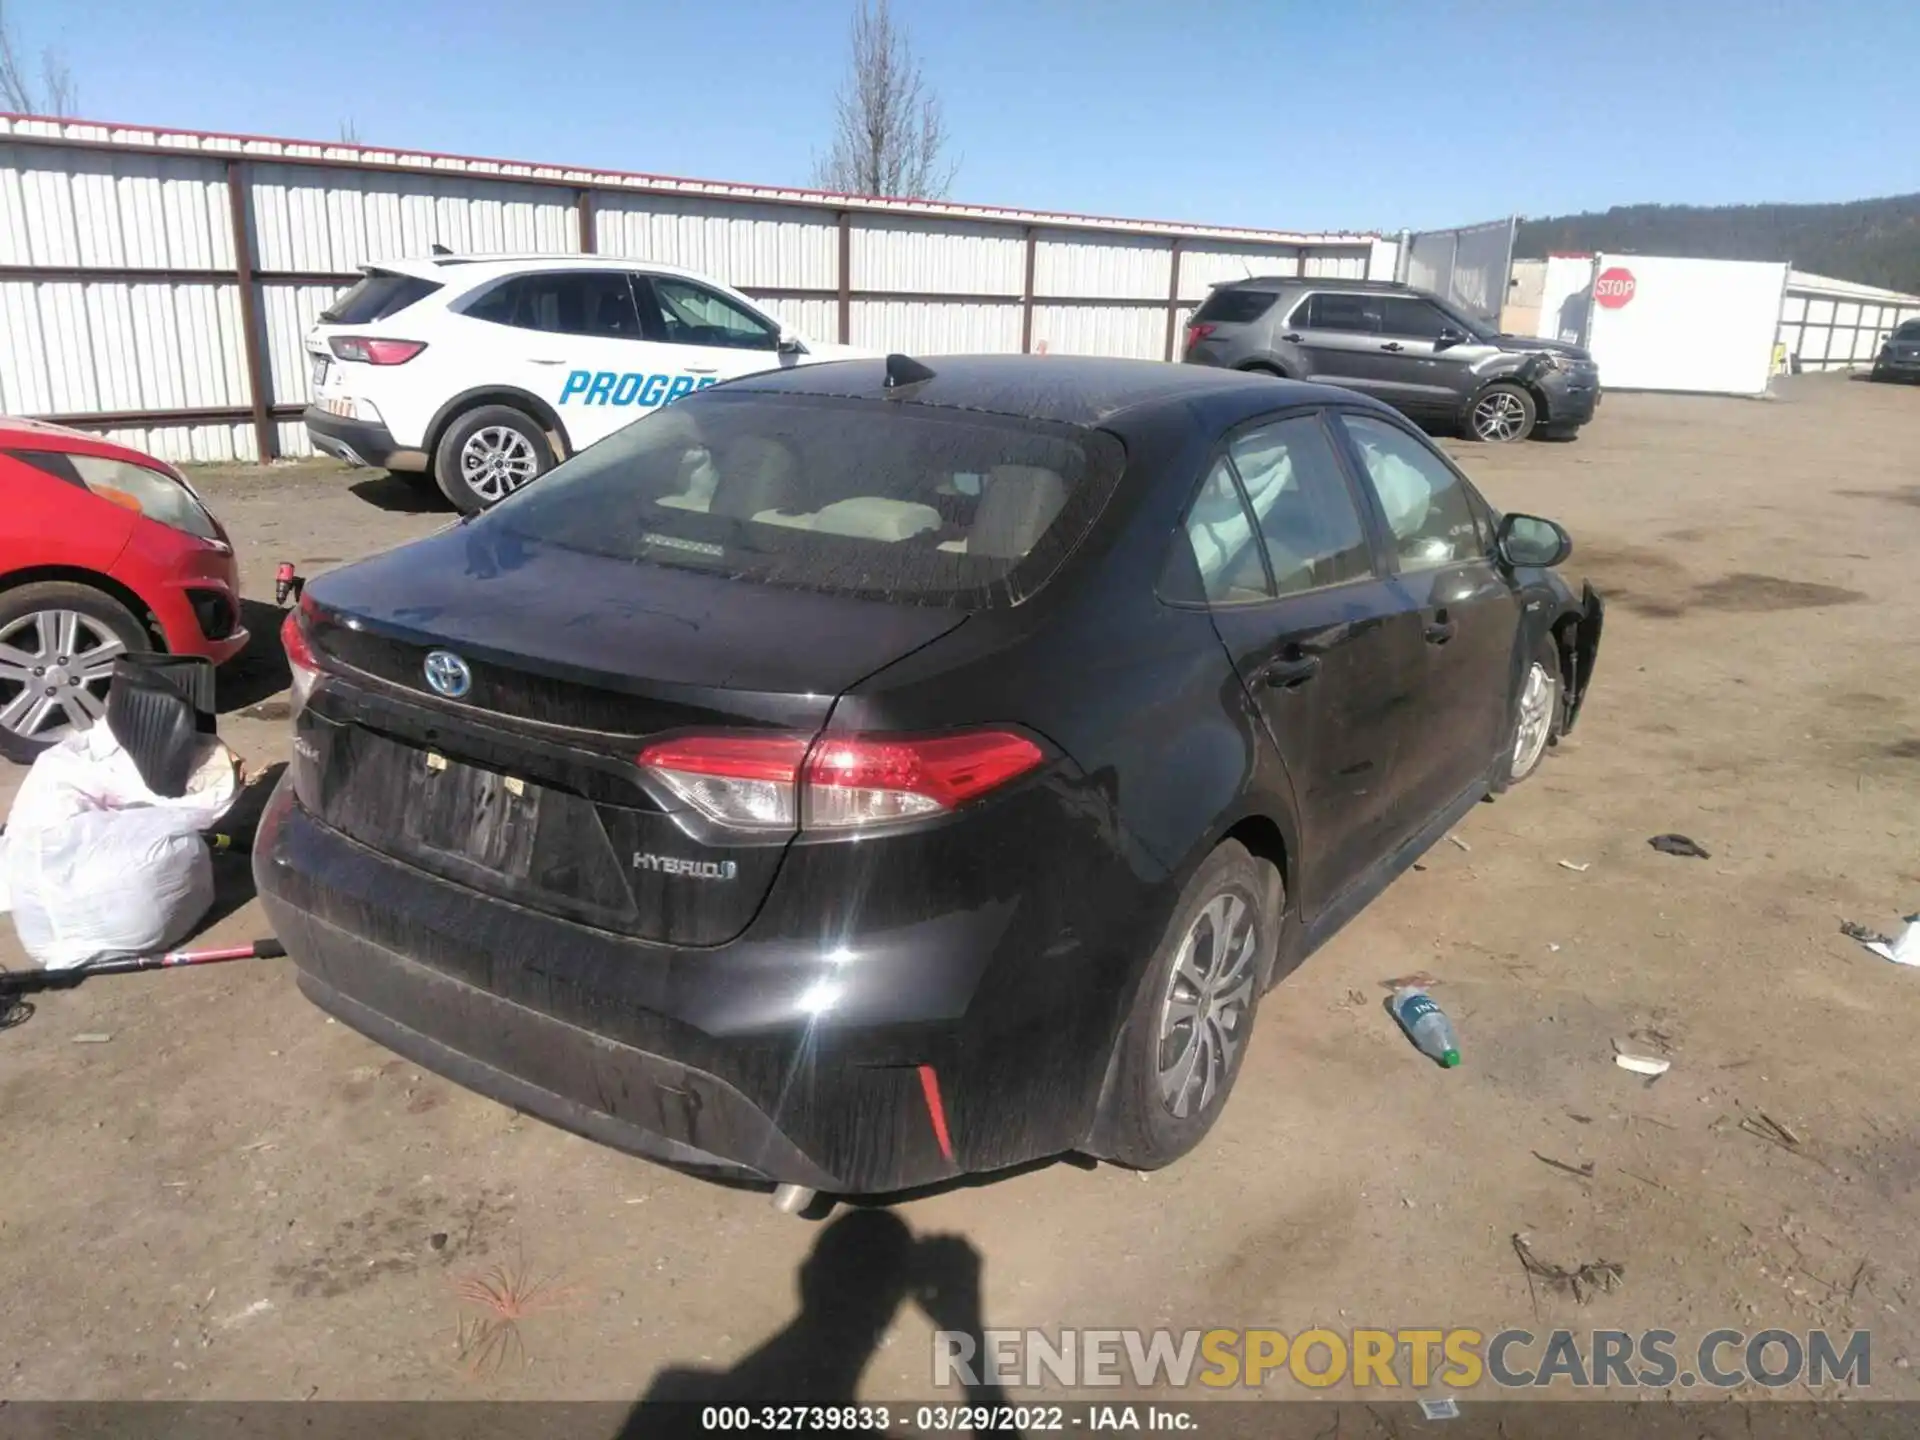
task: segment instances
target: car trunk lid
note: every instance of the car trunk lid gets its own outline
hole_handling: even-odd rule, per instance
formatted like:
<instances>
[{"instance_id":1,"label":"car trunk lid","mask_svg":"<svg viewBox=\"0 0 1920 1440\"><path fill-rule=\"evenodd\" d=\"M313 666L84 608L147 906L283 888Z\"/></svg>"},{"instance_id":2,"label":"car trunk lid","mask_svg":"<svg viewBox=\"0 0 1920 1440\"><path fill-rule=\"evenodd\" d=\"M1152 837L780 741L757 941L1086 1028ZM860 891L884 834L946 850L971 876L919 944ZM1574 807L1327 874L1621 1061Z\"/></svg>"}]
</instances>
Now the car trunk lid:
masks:
<instances>
[{"instance_id":1,"label":"car trunk lid","mask_svg":"<svg viewBox=\"0 0 1920 1440\"><path fill-rule=\"evenodd\" d=\"M720 945L746 927L773 882L790 833L722 832L637 766L638 752L655 737L696 729L817 735L840 693L876 670L957 627L965 612L821 595L565 550L500 529L459 525L421 543L322 577L311 586L310 642L329 677L299 716L295 768L302 799L322 820L365 844L476 889L621 933L678 944ZM428 656L439 654L440 689L429 678Z\"/></svg>"}]
</instances>

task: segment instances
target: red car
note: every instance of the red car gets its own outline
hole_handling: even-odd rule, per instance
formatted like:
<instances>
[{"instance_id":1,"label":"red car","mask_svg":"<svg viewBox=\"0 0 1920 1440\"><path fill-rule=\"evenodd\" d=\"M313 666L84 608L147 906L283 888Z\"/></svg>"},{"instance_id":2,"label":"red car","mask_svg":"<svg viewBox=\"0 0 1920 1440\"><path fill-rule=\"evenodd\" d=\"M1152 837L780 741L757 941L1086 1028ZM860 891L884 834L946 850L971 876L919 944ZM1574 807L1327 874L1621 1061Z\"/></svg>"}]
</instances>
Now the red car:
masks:
<instances>
[{"instance_id":1,"label":"red car","mask_svg":"<svg viewBox=\"0 0 1920 1440\"><path fill-rule=\"evenodd\" d=\"M135 650L202 656L219 665L246 646L236 558L226 532L180 473L160 460L90 435L27 420L0 417L0 755L27 762L52 742L102 716L115 656Z\"/></svg>"}]
</instances>

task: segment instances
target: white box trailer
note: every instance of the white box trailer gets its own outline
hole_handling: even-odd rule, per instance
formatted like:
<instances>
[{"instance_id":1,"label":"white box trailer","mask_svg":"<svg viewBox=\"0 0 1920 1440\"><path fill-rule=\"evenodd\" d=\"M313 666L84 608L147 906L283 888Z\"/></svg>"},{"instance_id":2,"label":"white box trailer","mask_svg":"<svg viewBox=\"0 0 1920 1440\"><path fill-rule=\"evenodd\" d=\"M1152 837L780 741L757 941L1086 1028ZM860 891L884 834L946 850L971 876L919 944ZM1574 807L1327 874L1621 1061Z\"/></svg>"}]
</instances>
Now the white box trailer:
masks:
<instances>
[{"instance_id":1,"label":"white box trailer","mask_svg":"<svg viewBox=\"0 0 1920 1440\"><path fill-rule=\"evenodd\" d=\"M1554 255L1548 261L1538 325L1540 337L1584 343L1597 361L1603 388L1760 396L1767 391L1788 275L1786 263L1712 260L1601 253L1593 256Z\"/></svg>"},{"instance_id":2,"label":"white box trailer","mask_svg":"<svg viewBox=\"0 0 1920 1440\"><path fill-rule=\"evenodd\" d=\"M1536 332L1537 337L1585 345L1588 329L1588 318L1595 272L1593 255L1556 253L1546 259Z\"/></svg>"}]
</instances>

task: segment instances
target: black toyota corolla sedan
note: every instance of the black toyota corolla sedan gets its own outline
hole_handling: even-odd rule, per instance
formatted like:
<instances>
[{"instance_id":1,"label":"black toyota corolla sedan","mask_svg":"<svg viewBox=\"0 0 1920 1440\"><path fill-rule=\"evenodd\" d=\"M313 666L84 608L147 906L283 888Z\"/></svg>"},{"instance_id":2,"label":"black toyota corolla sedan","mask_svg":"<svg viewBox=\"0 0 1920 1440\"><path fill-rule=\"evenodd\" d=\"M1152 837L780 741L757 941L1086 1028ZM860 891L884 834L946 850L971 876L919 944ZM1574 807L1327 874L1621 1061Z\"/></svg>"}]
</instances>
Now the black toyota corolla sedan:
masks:
<instances>
[{"instance_id":1,"label":"black toyota corolla sedan","mask_svg":"<svg viewBox=\"0 0 1920 1440\"><path fill-rule=\"evenodd\" d=\"M1190 1150L1218 1118L1243 1061L1260 997L1481 799L1528 775L1578 714L1599 646L1603 605L1555 574L1571 543L1550 521L1496 513L1430 441L1384 406L1345 391L1197 367L1064 357L893 358L800 367L708 388L635 423L479 517L314 581L285 631L296 680L294 758L258 833L255 878L308 997L424 1068L595 1139L671 1163L830 1193L881 1193L1070 1151L1153 1168Z\"/></svg>"}]
</instances>

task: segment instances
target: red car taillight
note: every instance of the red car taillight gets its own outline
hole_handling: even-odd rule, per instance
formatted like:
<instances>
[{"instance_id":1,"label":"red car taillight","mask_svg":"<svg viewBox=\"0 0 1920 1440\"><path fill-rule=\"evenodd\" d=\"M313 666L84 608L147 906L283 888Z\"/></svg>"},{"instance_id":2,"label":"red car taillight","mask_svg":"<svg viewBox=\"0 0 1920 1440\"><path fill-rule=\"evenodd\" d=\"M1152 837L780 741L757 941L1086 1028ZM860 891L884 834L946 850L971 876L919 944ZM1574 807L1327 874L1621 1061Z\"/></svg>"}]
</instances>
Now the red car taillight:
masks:
<instances>
[{"instance_id":1,"label":"red car taillight","mask_svg":"<svg viewBox=\"0 0 1920 1440\"><path fill-rule=\"evenodd\" d=\"M291 673L290 696L290 715L296 718L307 703L321 672L306 631L306 620L314 612L311 602L303 595L299 605L287 615L281 630L281 637Z\"/></svg>"},{"instance_id":2,"label":"red car taillight","mask_svg":"<svg viewBox=\"0 0 1920 1440\"><path fill-rule=\"evenodd\" d=\"M1186 344L1186 349L1191 350L1199 343L1212 335L1218 329L1214 324L1199 322L1189 322Z\"/></svg>"},{"instance_id":3,"label":"red car taillight","mask_svg":"<svg viewBox=\"0 0 1920 1440\"><path fill-rule=\"evenodd\" d=\"M342 360L386 366L406 363L427 348L425 342L367 337L346 336L331 338L328 343L335 356Z\"/></svg>"},{"instance_id":4,"label":"red car taillight","mask_svg":"<svg viewBox=\"0 0 1920 1440\"><path fill-rule=\"evenodd\" d=\"M694 735L658 743L641 752L638 762L709 819L734 828L765 830L849 830L945 813L1034 769L1046 758L1035 742L1012 732L990 730L929 737L858 736L825 738L812 745L800 736Z\"/></svg>"}]
</instances>

